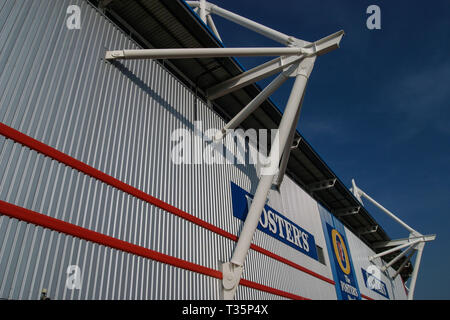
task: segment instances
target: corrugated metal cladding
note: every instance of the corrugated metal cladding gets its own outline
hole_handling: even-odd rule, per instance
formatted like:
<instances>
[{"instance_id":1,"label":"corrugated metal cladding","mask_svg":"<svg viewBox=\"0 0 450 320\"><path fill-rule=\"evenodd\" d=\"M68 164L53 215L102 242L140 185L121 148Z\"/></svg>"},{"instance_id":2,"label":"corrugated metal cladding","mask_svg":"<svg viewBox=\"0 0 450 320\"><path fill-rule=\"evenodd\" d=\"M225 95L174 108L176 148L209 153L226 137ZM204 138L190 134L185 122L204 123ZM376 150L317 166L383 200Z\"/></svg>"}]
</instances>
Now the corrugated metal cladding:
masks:
<instances>
[{"instance_id":1,"label":"corrugated metal cladding","mask_svg":"<svg viewBox=\"0 0 450 320\"><path fill-rule=\"evenodd\" d=\"M259 181L254 166L245 165L175 165L171 160L171 134L178 128L194 133L196 121L202 121L204 129L221 127L224 123L214 112L162 66L154 61L128 61L111 64L103 60L106 49L139 48L135 43L87 2L80 0L0 0L0 122L32 137L97 169L235 235L239 234L243 222L233 217L230 185L231 181L253 194ZM221 263L230 259L235 242L165 211L0 135L0 200L44 214L97 232L219 271ZM221 287L220 280L96 244L0 215L0 299L38 299L42 288L47 288L49 296L54 299L218 299ZM258 231L255 236L254 243L330 279L332 275L316 202L286 176L279 194L273 190L269 197L269 205L314 235L316 244L324 249L325 265ZM264 285L312 299L336 299L335 286L256 251L250 250L243 277ZM68 265L79 265L82 275L82 289L70 290L65 287ZM237 299L282 299L277 295L240 286L237 293ZM81 30L69 30L66 26L68 5L78 5L81 9Z\"/></svg>"},{"instance_id":2,"label":"corrugated metal cladding","mask_svg":"<svg viewBox=\"0 0 450 320\"><path fill-rule=\"evenodd\" d=\"M365 284L361 270L367 270L369 266L374 264L381 269L382 263L380 258L373 263L370 262L368 258L376 253L372 250L352 233L346 228L347 239L349 243L349 247L351 248L352 260L356 271L357 279L361 293L374 299L386 300L386 298L374 291L369 289ZM404 285L400 276L398 276L394 279L392 279L395 274L395 270L393 268L389 268L386 273L380 273L381 280L386 284L386 288L388 292L388 296L393 300L406 300L407 297Z\"/></svg>"},{"instance_id":3,"label":"corrugated metal cladding","mask_svg":"<svg viewBox=\"0 0 450 320\"><path fill-rule=\"evenodd\" d=\"M381 272L381 268L384 264L380 257L373 262L369 262L369 257L375 255L375 252L370 248L345 226L344 225L345 235L347 240L352 263L355 270L356 279L360 292L364 299L370 298L376 300L387 300L387 298L375 290L369 288L363 276L362 269L366 270L370 270L369 267L376 266L380 272L374 274L376 278L382 281L386 286L387 294L390 300L406 300L407 296L404 285L400 276L397 276L394 280L393 277L395 271L392 267L388 268L385 273ZM318 207L319 211L322 211L324 220L322 223L326 223L333 225L332 216L328 211L321 206ZM330 262L327 259L327 264ZM329 250L333 250L331 247Z\"/></svg>"}]
</instances>

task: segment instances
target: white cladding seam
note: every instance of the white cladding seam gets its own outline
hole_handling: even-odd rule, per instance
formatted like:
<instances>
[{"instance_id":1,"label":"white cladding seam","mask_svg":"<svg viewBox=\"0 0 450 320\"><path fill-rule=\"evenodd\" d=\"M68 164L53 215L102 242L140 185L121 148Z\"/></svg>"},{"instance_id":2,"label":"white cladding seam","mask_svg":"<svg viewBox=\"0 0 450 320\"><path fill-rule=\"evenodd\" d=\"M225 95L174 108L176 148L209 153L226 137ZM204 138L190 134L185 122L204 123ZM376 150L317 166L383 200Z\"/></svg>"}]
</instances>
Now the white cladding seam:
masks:
<instances>
[{"instance_id":1,"label":"white cladding seam","mask_svg":"<svg viewBox=\"0 0 450 320\"><path fill-rule=\"evenodd\" d=\"M157 63L133 61L112 65L101 60L106 48L121 47L138 47L117 28L84 1L26 2L3 1L0 13L5 22L0 32L0 65L4 71L0 76L0 121L129 184L234 234L238 234L240 223L232 214L230 184L231 180L250 191L256 176L253 169L242 166L175 166L170 161L170 134L174 129L185 128L192 132L195 120L202 120L205 126L220 128L225 123L205 105L198 100L198 119L194 119L195 95ZM1 137L0 199L97 231L203 265L218 268L219 262L227 260L235 243L176 217L11 141ZM76 263L90 275L91 270L101 278L122 275L126 288L137 281L135 269L143 259L119 252L111 266L104 266L103 255L91 250L99 245L83 244L88 250L80 250L79 246L83 241L1 216L0 227L2 239L0 279L0 296L8 298L38 298L40 289L47 287L54 298L89 298L90 292L101 298L117 296L124 287L104 281L100 284L93 278L82 282L90 286L78 294L64 290L65 264ZM333 297L334 293L331 285L256 252L249 266L249 280L312 298ZM185 298L217 298L216 280L193 283L194 279L204 279L200 275L191 277L158 263L152 263L157 273L166 270L176 283L161 282L151 290L151 295L163 298L178 297L178 292L171 292L178 285L195 288L196 294L182 293ZM274 239L262 234L254 242L303 266L304 258L291 248L281 245ZM83 22L81 30L69 30L65 27L66 7L72 4L81 6ZM241 299L281 298L255 289L243 288L237 293ZM117 266L115 260L123 257L129 262ZM289 277L280 280L280 270ZM107 297L102 290L111 290ZM314 290L316 281L322 283ZM82 51L85 55L73 54Z\"/></svg>"}]
</instances>

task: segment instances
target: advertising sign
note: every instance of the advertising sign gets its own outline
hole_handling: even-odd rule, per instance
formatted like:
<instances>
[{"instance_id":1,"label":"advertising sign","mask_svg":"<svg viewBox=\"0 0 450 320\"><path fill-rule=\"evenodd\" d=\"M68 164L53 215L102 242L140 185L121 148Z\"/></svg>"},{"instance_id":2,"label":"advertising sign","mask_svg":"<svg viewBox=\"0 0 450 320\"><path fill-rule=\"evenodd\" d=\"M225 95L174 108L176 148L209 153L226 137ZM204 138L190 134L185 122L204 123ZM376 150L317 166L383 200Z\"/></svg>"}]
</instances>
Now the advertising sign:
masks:
<instances>
[{"instance_id":1,"label":"advertising sign","mask_svg":"<svg viewBox=\"0 0 450 320\"><path fill-rule=\"evenodd\" d=\"M280 213L267 205L266 204L261 215L257 229L316 260L318 260L317 250L315 243L314 236ZM233 207L233 215L244 222L247 215L254 195L252 195L232 182L231 183L231 187Z\"/></svg>"}]
</instances>

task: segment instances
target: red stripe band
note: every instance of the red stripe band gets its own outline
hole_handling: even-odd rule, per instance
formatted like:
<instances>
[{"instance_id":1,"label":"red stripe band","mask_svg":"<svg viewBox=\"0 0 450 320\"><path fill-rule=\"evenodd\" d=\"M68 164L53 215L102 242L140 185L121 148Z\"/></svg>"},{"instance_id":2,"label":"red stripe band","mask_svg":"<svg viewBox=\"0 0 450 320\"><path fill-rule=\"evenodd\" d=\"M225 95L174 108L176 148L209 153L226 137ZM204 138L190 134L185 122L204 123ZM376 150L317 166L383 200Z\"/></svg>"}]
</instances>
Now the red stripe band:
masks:
<instances>
[{"instance_id":1,"label":"red stripe band","mask_svg":"<svg viewBox=\"0 0 450 320\"><path fill-rule=\"evenodd\" d=\"M297 264L287 259L273 253L261 247L251 244L250 248L261 253L292 267L299 270L304 272L314 277L324 281L330 284L335 285L334 281L323 276L315 272Z\"/></svg>"},{"instance_id":2,"label":"red stripe band","mask_svg":"<svg viewBox=\"0 0 450 320\"><path fill-rule=\"evenodd\" d=\"M220 228L198 218L144 192L125 183L82 162L51 147L0 122L0 134L12 140L64 164L72 168L92 177L133 196L149 203L178 216L195 224L231 240L237 241L238 237ZM334 281L284 258L256 245L252 244L250 248L301 271L326 282L330 284L335 285Z\"/></svg>"},{"instance_id":3,"label":"red stripe band","mask_svg":"<svg viewBox=\"0 0 450 320\"><path fill-rule=\"evenodd\" d=\"M218 279L222 279L222 272L158 252L127 242L66 222L5 202L0 200L0 213L10 217L14 218L46 228L69 235L92 242L136 255L157 261L177 267L213 277ZM249 280L241 279L240 284L255 289L291 299L302 300L308 300L307 298L260 284Z\"/></svg>"}]
</instances>

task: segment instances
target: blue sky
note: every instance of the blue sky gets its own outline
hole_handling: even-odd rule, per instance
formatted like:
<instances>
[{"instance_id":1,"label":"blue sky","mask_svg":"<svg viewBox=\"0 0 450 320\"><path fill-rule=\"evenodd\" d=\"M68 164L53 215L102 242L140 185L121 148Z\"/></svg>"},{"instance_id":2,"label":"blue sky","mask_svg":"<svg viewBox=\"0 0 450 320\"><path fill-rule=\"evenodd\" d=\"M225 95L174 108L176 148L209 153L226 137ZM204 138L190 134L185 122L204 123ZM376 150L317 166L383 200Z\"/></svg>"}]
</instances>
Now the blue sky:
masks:
<instances>
[{"instance_id":1,"label":"blue sky","mask_svg":"<svg viewBox=\"0 0 450 320\"><path fill-rule=\"evenodd\" d=\"M264 24L285 33L309 41L313 41L342 29L347 32L338 50L318 58L307 89L298 129L342 181L349 186L353 177L362 189L423 234L436 233L438 239L426 245L416 288L416 299L450 299L450 231L450 6L449 0L411 1L292 0L264 1L251 0L239 1L211 0L215 4ZM214 17L225 46L281 46L274 42L226 21L219 17ZM408 236L407 232L366 201L366 207L392 238ZM366 9L373 3L381 8L381 30L368 30ZM288 82L271 98L279 108L283 109L291 89ZM240 63L248 69L268 59L263 58L239 58ZM269 82L263 80L259 85L264 86Z\"/></svg>"}]
</instances>

